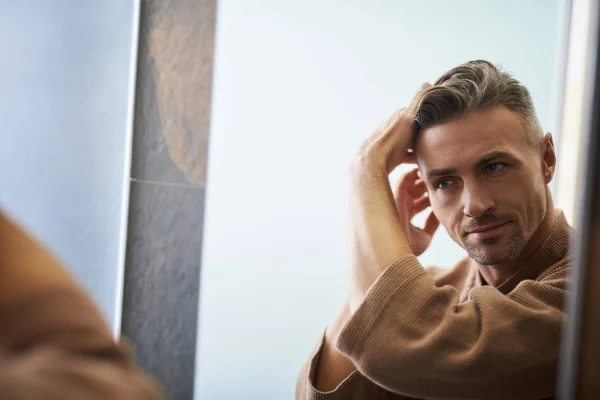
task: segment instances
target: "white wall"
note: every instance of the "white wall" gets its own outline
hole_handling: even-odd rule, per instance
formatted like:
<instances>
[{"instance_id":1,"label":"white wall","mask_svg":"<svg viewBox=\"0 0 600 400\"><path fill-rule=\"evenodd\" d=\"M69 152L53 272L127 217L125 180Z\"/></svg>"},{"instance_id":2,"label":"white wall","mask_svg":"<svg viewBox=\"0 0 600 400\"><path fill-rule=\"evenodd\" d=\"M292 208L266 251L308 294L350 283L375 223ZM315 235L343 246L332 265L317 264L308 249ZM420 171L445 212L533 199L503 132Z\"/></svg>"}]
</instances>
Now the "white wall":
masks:
<instances>
[{"instance_id":1,"label":"white wall","mask_svg":"<svg viewBox=\"0 0 600 400\"><path fill-rule=\"evenodd\" d=\"M346 216L348 191L347 168L350 158L367 135L391 112L407 103L420 83L433 80L449 68L466 61L481 58L502 64L530 88L543 128L551 131L555 122L555 89L558 67L557 33L563 5L562 0L498 1L362 1L220 0L217 27L215 75L202 272L196 399L292 399L297 371L345 295ZM440 230L422 260L425 265L450 266L464 253Z\"/></svg>"},{"instance_id":2,"label":"white wall","mask_svg":"<svg viewBox=\"0 0 600 400\"><path fill-rule=\"evenodd\" d=\"M59 0L55 1L29 0L25 1L0 1L0 47L3 51L0 66L0 206L29 230L55 253L88 290L100 307L115 332L119 331L121 316L121 300L129 171L134 57L136 50L138 0L107 0L99 2Z\"/></svg>"}]
</instances>

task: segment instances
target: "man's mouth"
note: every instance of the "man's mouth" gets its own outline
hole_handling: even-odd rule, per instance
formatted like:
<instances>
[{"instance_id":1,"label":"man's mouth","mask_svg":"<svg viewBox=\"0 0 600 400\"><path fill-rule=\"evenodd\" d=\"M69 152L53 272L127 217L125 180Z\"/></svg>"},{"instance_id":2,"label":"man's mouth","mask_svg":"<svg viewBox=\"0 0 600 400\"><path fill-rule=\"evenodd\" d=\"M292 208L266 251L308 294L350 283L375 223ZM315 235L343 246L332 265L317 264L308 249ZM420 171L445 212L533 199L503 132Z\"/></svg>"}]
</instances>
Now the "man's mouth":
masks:
<instances>
[{"instance_id":1,"label":"man's mouth","mask_svg":"<svg viewBox=\"0 0 600 400\"><path fill-rule=\"evenodd\" d=\"M478 240L482 240L490 238L501 234L506 227L510 221L505 221L505 222L476 227L473 228L467 231L467 235L472 237Z\"/></svg>"}]
</instances>

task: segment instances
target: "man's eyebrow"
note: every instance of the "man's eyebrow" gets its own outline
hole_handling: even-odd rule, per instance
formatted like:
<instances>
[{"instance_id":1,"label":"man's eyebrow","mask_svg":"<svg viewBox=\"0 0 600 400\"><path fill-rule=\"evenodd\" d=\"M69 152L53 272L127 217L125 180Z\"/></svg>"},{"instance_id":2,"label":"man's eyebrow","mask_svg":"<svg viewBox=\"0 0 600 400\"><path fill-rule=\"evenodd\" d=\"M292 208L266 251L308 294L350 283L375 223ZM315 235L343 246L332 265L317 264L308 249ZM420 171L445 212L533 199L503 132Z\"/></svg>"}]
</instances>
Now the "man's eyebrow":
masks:
<instances>
[{"instance_id":1,"label":"man's eyebrow","mask_svg":"<svg viewBox=\"0 0 600 400\"><path fill-rule=\"evenodd\" d=\"M492 161L498 158L505 157L510 157L512 156L508 153L500 151L495 151L486 155L478 160L475 165L475 168L479 168ZM445 168L443 169L431 170L427 175L427 179L429 180L435 177L443 176L447 175L456 174L458 169L454 168Z\"/></svg>"},{"instance_id":2,"label":"man's eyebrow","mask_svg":"<svg viewBox=\"0 0 600 400\"><path fill-rule=\"evenodd\" d=\"M455 168L445 168L443 169L432 170L427 173L427 179L429 180L435 177L443 176L457 173L457 169Z\"/></svg>"},{"instance_id":3,"label":"man's eyebrow","mask_svg":"<svg viewBox=\"0 0 600 400\"><path fill-rule=\"evenodd\" d=\"M512 156L508 153L500 151L495 151L486 155L478 160L475 165L475 169L481 167L490 162L498 158L505 157L510 157Z\"/></svg>"}]
</instances>

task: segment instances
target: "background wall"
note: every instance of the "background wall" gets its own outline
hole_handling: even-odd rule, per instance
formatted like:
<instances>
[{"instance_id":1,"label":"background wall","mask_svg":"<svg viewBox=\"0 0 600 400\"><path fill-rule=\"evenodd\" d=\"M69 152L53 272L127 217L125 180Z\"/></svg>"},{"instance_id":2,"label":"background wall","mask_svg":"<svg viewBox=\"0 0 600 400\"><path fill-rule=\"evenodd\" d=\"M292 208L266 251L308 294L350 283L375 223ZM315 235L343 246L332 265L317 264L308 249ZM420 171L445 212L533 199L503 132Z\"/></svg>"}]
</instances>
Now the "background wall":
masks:
<instances>
[{"instance_id":1,"label":"background wall","mask_svg":"<svg viewBox=\"0 0 600 400\"><path fill-rule=\"evenodd\" d=\"M99 2L59 0L55 1L29 0L25 1L0 1L0 46L3 52L0 67L0 206L25 226L52 250L87 288L116 332L120 325L125 224L127 207L130 148L134 58L137 44L137 1L107 0Z\"/></svg>"},{"instance_id":2,"label":"background wall","mask_svg":"<svg viewBox=\"0 0 600 400\"><path fill-rule=\"evenodd\" d=\"M346 293L345 250L349 160L363 140L388 114L407 103L422 82L435 80L441 73L462 62L481 58L502 64L530 89L544 130L555 131L562 45L560 35L565 3L559 0L483 2L474 0L446 1L339 1L221 0L217 15L215 70L202 271L196 389L196 399L292 399L297 372ZM430 248L421 258L425 265L452 266L464 253L440 230Z\"/></svg>"}]
</instances>

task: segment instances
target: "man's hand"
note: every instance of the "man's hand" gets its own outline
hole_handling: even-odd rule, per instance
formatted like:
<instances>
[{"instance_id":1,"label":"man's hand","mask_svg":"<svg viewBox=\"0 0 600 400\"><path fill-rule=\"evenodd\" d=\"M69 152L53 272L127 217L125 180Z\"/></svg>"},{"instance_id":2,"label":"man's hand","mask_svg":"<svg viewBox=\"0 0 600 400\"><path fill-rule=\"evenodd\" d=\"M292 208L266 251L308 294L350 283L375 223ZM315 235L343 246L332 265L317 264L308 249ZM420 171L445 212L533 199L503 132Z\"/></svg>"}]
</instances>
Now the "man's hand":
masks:
<instances>
[{"instance_id":1,"label":"man's hand","mask_svg":"<svg viewBox=\"0 0 600 400\"><path fill-rule=\"evenodd\" d=\"M428 83L424 83L417 91L409 107L403 108L395 112L374 131L361 147L358 153L358 165L379 168L384 168L388 174L397 166L403 163L415 163L414 155L409 149L412 137L412 126L414 115L415 102L419 97L422 92L432 85Z\"/></svg>"},{"instance_id":2,"label":"man's hand","mask_svg":"<svg viewBox=\"0 0 600 400\"><path fill-rule=\"evenodd\" d=\"M433 235L439 226L439 222L434 213L430 213L422 229L417 227L412 224L413 217L430 206L430 202L425 182L419 177L418 169L414 169L400 177L394 188L394 198L400 224L408 242L410 248L415 256L419 256L427 249L431 242Z\"/></svg>"}]
</instances>

